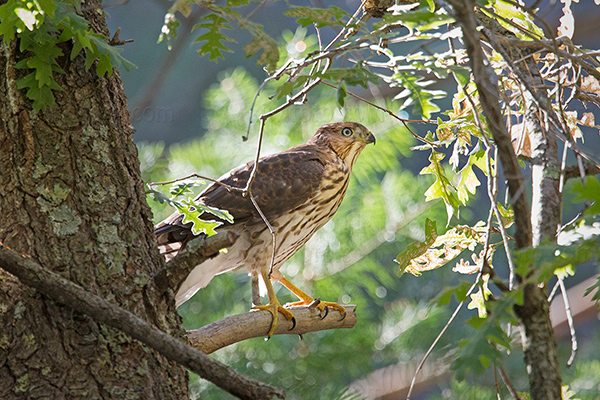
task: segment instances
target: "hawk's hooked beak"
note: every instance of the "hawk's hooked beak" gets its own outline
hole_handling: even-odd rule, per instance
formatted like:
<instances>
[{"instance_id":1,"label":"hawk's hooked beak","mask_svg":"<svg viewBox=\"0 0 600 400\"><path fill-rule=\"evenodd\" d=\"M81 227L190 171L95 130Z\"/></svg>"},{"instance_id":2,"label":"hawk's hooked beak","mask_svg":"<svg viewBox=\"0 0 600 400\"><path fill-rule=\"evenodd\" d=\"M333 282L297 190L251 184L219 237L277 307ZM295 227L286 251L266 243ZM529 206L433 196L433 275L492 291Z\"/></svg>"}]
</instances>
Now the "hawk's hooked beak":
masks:
<instances>
[{"instance_id":1,"label":"hawk's hooked beak","mask_svg":"<svg viewBox=\"0 0 600 400\"><path fill-rule=\"evenodd\" d=\"M368 144L372 143L375 144L376 142L376 140L373 134L369 132L369 135L366 137L365 142Z\"/></svg>"}]
</instances>

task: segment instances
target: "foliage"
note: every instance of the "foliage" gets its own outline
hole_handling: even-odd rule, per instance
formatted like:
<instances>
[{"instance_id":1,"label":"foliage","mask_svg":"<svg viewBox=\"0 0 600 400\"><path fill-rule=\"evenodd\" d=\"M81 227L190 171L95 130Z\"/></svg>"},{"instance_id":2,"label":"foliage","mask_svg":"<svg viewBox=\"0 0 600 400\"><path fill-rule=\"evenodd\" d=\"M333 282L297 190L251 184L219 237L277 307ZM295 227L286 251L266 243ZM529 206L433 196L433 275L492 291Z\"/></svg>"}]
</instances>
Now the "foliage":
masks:
<instances>
[{"instance_id":1,"label":"foliage","mask_svg":"<svg viewBox=\"0 0 600 400\"><path fill-rule=\"evenodd\" d=\"M381 119L381 112L349 99L345 107L339 110L330 88L323 88L323 95L303 106L268 120L263 145L264 154L275 152L307 140L321 123L338 119L359 120L377 135L377 146L367 148L357 161L345 200L332 221L315 234L314 238L283 267L282 272L301 288L324 299L359 305L360 328L342 332L320 332L308 334L301 341L296 337L275 336L268 342L256 338L219 351L214 355L237 370L274 383L286 388L289 398L338 398L351 382L362 377L375 368L421 353L443 323L445 311L422 301L423 288L411 287L415 282L398 283L390 261L394 256L395 244L388 241L396 237L396 243L412 237L424 220L424 207L418 199L426 187L426 181L400 169L403 158L411 155L409 147L412 142L404 132L392 123ZM222 75L219 82L205 94L205 106L208 111L206 132L201 139L168 148L151 144L139 144L146 181L164 181L195 172L212 178L254 157L255 143L240 140L247 130L248 112L259 84L240 68ZM251 304L250 284L246 274L225 274L219 276L180 308L186 328L202 326L224 316L247 311ZM192 394L205 399L222 399L222 392L193 377L191 385ZM151 201L157 222L169 214L169 209L160 209L164 205ZM261 95L255 107L259 110L268 109L273 101ZM293 295L276 285L280 301L294 301ZM361 249L366 252L359 262L348 260L345 256ZM429 217L442 216L443 207L428 208ZM412 299L406 300L406 292L414 292Z\"/></svg>"},{"instance_id":2,"label":"foliage","mask_svg":"<svg viewBox=\"0 0 600 400\"><path fill-rule=\"evenodd\" d=\"M202 33L194 41L203 43L198 51L201 56L208 55L211 61L217 61L224 57L223 52L231 52L226 42L236 42L225 34L226 30L232 30L234 23L249 32L254 39L243 48L249 58L262 50L262 54L257 60L260 65L266 65L270 70L274 68L279 59L278 42L265 33L262 26L243 17L238 10L252 2L248 0L228 0L224 6L218 5L211 1L183 0L176 0L166 14L164 24L158 42L166 40L169 46L171 40L176 38L178 28L180 24L178 20L179 14L187 18L191 14L192 6L196 4L211 12L202 17L203 21L194 26L193 30L200 29Z\"/></svg>"},{"instance_id":3,"label":"foliage","mask_svg":"<svg viewBox=\"0 0 600 400\"><path fill-rule=\"evenodd\" d=\"M17 0L9 0L0 6L0 35L7 44L15 37L19 39L19 49L25 57L16 64L16 68L30 72L17 80L18 89L27 89L26 95L33 103L33 110L38 111L55 104L53 90L63 90L56 80L56 75L65 73L57 61L59 57L64 56L60 44L72 40L73 44L69 57L72 61L84 50L86 59L85 67L88 71L96 60L96 70L99 76L111 75L113 67L123 66L127 71L135 66L120 55L121 50L114 47L107 43L107 38L91 29L87 20L81 16L81 2L77 0L54 1L48 0L31 1Z\"/></svg>"},{"instance_id":4,"label":"foliage","mask_svg":"<svg viewBox=\"0 0 600 400\"><path fill-rule=\"evenodd\" d=\"M178 200L176 199L192 192L193 187L199 186L198 182L193 181L181 183L174 183L169 190L171 198L162 193L153 189L151 184L147 194L152 195L153 200L159 203L166 203L176 208L178 213L183 216L182 224L192 223L192 233L195 235L205 234L211 236L217 233L215 229L222 225L223 222L211 220L206 220L208 214L210 214L230 223L233 223L233 218L227 210L222 210L215 207L208 206L200 202L196 202L190 197L187 199ZM205 184L201 180L200 184Z\"/></svg>"},{"instance_id":5,"label":"foliage","mask_svg":"<svg viewBox=\"0 0 600 400\"><path fill-rule=\"evenodd\" d=\"M597 239L583 240L576 231L587 223L580 219L562 227L561 234L576 238L560 246L550 243L516 252L512 245L517 226L511 202L498 200L502 188L502 172L498 166L500 158L470 70L466 66L466 52L460 45L462 30L455 23L451 6L416 0L413 5L392 5L377 22L364 15L359 21L341 8L292 7L285 15L295 18L298 25L318 29L336 26L339 32L331 43L319 43L319 48L286 57L280 46L275 57L277 39L255 38L245 47L248 57L262 49L264 55L258 60L270 72L263 85L243 93L237 87L248 81L239 70L221 81L222 94L212 90L206 97L215 101L210 117L210 133L197 145L170 149L173 158L178 153L204 154L204 162L195 166L214 173L220 163L250 159L251 151L241 150L239 159L230 156L233 143L210 138L243 133L254 94L266 92L274 105L259 95L254 108L260 113L291 106L324 92L322 83L332 88L328 98L336 97L337 106L343 111L355 107L352 90L385 83L399 91L381 107L397 120L409 109L416 117L437 124L437 128L418 138L420 144L411 149L426 152L429 162L419 173L435 178L424 193L426 202L441 199L446 208L446 232L438 232L433 218L422 221L406 245L406 250L395 257L400 266L399 273L417 274L442 267L459 258L452 270L464 274L478 274L474 284L463 282L448 287L440 294L439 305L449 304L453 295L478 313L464 324L472 333L455 346L452 365L459 379L466 379L471 372L479 374L504 362L506 353L513 350L506 326L517 324L513 306L522 304L525 284L548 285L551 280L572 274L577 264L598 258ZM559 50L536 43L547 39L536 12L511 1L491 0L476 4L477 17L492 24L482 36L489 44L484 50L502 95L499 107L506 118L515 153L523 167L533 158L526 93L530 89L515 65L530 57L540 66L541 80L557 90L554 95L536 102L548 118L539 124L552 124L558 139L570 144L565 149L575 149L576 157L598 161L578 147L577 140L583 140L583 127L594 127L592 114L574 112L574 100L598 107L598 72L592 67L594 54L563 40ZM406 274L399 284L377 270L380 261L360 252L361 244L373 242L377 223L395 236L402 197L397 190L386 191L386 182L398 182L399 176L393 176L399 154L389 151L388 158L363 156L356 168L356 183L370 191L362 198L354 191L350 191L344 204L360 204L359 210L369 210L369 219L342 207L339 217L317 234L321 241L309 244L288 266L297 273L303 256L306 282L318 289L320 280L339 269L339 263L329 263L329 251L359 254L364 272L361 285L372 279L380 283L380 293L388 293L411 277ZM201 3L212 12L199 27L203 28L201 53L213 59L221 58L229 40L225 33L236 21L241 28L252 30L236 9L238 3L229 2L223 7ZM306 106L295 114L277 113L267 121L266 152L273 147L272 134L284 146L298 139L298 118L308 114L304 122L321 120L323 107ZM590 204L584 216L594 218L598 213L598 181L590 177L585 184L575 184L571 189ZM447 90L437 82L453 78L456 84L451 107L439 116ZM572 36L570 1L565 1L559 32ZM170 12L189 13L190 1L179 1ZM497 43L508 39L518 44L507 54ZM285 376L284 367L274 363L264 372ZM305 39L307 31L297 31L293 39L288 35L288 43ZM232 362L251 362L232 349ZM498 276L520 276L522 282L503 282ZM462 212L482 214L469 221ZM500 259L493 262L492 256L500 250ZM519 50L535 46L539 51ZM494 30L506 33L492 37ZM208 150L223 146L219 152ZM367 121L361 112L360 122Z\"/></svg>"}]
</instances>

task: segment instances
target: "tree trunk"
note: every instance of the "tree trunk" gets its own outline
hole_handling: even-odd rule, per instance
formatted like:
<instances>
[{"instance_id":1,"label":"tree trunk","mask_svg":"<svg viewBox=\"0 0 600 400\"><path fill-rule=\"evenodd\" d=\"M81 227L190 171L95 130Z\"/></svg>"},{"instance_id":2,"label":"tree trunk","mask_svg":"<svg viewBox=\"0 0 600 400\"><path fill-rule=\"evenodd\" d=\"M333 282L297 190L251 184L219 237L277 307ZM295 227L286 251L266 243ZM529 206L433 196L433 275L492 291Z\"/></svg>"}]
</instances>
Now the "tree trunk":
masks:
<instances>
[{"instance_id":1,"label":"tree trunk","mask_svg":"<svg viewBox=\"0 0 600 400\"><path fill-rule=\"evenodd\" d=\"M560 221L561 199L559 191L559 181L560 165L556 140L553 133L545 130L540 120L545 114L543 108L549 103L543 80L532 57L524 64L527 68L521 68L522 76L530 79L528 87L536 89L537 97L544 102L540 105L533 99L533 94L523 87L524 99L526 112L524 120L531 144L532 204L531 218L532 226L532 246L537 247L545 240L556 243L556 234ZM561 386L562 382L559 364L557 344L549 314L548 290L529 284L524 289L524 304L514 308L525 329L526 339L523 345L526 365L528 366L531 395L532 399L557 400L562 399Z\"/></svg>"},{"instance_id":2,"label":"tree trunk","mask_svg":"<svg viewBox=\"0 0 600 400\"><path fill-rule=\"evenodd\" d=\"M56 106L35 114L23 90L17 89L16 80L24 75L26 71L15 69L15 64L23 57L16 39L9 44L1 43L0 68L0 170L0 240L3 244L96 294L130 311L175 337L184 337L172 299L166 299L144 289L147 282L164 263L155 246L150 210L147 205L122 84L117 71L110 77L97 77L94 67L85 72L83 54L69 61L70 48L62 49L66 56L58 60L66 74L57 74L56 79L64 90L55 92ZM172 399L187 398L187 373L183 368L167 360L115 329L109 328L50 300L20 283L15 277L0 269L0 398ZM95 30L107 35L107 28L98 1L87 5L87 17Z\"/></svg>"}]
</instances>

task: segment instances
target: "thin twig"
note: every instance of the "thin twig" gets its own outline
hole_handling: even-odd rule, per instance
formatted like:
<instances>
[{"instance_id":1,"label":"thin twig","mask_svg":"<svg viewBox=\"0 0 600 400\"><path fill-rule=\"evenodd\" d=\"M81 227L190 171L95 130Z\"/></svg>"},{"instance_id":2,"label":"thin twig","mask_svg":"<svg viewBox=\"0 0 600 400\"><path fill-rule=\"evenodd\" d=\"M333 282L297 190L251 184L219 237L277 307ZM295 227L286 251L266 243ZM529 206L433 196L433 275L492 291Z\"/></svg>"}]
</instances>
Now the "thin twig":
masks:
<instances>
[{"instance_id":1,"label":"thin twig","mask_svg":"<svg viewBox=\"0 0 600 400\"><path fill-rule=\"evenodd\" d=\"M155 186L161 185L166 185L186 180L192 178L197 178L209 181L224 187L229 191L237 191L244 192L245 188L234 187L214 179L210 178L194 173L184 177L175 179L170 181L160 182L155 182L147 183L147 185L151 190Z\"/></svg>"},{"instance_id":2,"label":"thin twig","mask_svg":"<svg viewBox=\"0 0 600 400\"><path fill-rule=\"evenodd\" d=\"M578 345L573 318L568 297L567 291L564 284L562 277L558 276L558 281L561 291L564 302L566 315L570 331L571 339L571 354L569 359L567 363L568 368L572 365L578 350Z\"/></svg>"},{"instance_id":3,"label":"thin twig","mask_svg":"<svg viewBox=\"0 0 600 400\"><path fill-rule=\"evenodd\" d=\"M499 367L501 377L504 383L512 397L516 400L521 400L521 398L519 394L502 365L500 365L500 369Z\"/></svg>"},{"instance_id":4,"label":"thin twig","mask_svg":"<svg viewBox=\"0 0 600 400\"><path fill-rule=\"evenodd\" d=\"M502 221L502 217L498 208L497 203L498 177L493 168L491 162L490 151L493 146L494 150L494 160L497 164L498 156L498 148L491 143L484 130L483 124L479 116L476 105L472 97L468 92L464 86L462 90L465 96L470 103L472 108L474 117L486 146L486 164L489 176L488 183L488 194L492 208L496 217L507 257L507 260L509 268L509 290L513 289L515 278L515 268L509 245L509 238L503 223Z\"/></svg>"},{"instance_id":5,"label":"thin twig","mask_svg":"<svg viewBox=\"0 0 600 400\"><path fill-rule=\"evenodd\" d=\"M433 350L443 335L448 329L450 325L454 320L458 314L465 302L466 301L461 301L456 308L444 327L438 335L425 354L421 360L415 372L411 381L407 395L406 400L410 400L411 395L416 382L417 376L419 372L423 367L426 361L431 354ZM468 298L480 281L482 274L480 271L473 285L469 289L466 295Z\"/></svg>"},{"instance_id":6,"label":"thin twig","mask_svg":"<svg viewBox=\"0 0 600 400\"><path fill-rule=\"evenodd\" d=\"M496 365L494 363L494 376L495 386L496 390L497 400L502 400L501 397L499 384L498 379L498 370Z\"/></svg>"},{"instance_id":7,"label":"thin twig","mask_svg":"<svg viewBox=\"0 0 600 400\"><path fill-rule=\"evenodd\" d=\"M461 301L456 308L444 327L430 346L417 367L410 384L406 400L410 400L411 395L419 372L437 344L443 335L447 330L458 314L462 307L465 301ZM489 249L493 214L493 210L490 209L488 217L486 237L483 253L484 254L481 258L481 264L475 281L466 293L465 298L468 298L479 283L484 273L483 271L487 261L487 254Z\"/></svg>"},{"instance_id":8,"label":"thin twig","mask_svg":"<svg viewBox=\"0 0 600 400\"><path fill-rule=\"evenodd\" d=\"M407 123L428 123L437 124L437 121L427 120L414 120L404 119L400 117L391 111L385 108L371 102L351 92L345 92L351 96L369 105L386 113L401 122L412 135L416 139L433 147L437 147L436 144L425 139L416 134L410 127ZM324 81L321 81L321 83L329 87L337 89L338 88L334 85Z\"/></svg>"},{"instance_id":9,"label":"thin twig","mask_svg":"<svg viewBox=\"0 0 600 400\"><path fill-rule=\"evenodd\" d=\"M275 232L272 226L260 208L249 190L249 197L252 203L270 232L272 237L272 248L270 265L269 270L269 278L273 270L275 262L276 246L276 237Z\"/></svg>"}]
</instances>

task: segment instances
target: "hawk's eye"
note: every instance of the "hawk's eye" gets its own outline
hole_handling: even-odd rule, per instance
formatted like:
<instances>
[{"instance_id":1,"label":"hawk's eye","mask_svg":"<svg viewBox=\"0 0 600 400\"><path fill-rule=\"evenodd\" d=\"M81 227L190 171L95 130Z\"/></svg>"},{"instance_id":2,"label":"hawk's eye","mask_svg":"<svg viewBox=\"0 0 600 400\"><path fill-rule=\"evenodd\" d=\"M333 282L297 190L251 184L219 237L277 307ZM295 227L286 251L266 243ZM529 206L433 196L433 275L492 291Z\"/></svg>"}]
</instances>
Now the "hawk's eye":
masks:
<instances>
[{"instance_id":1,"label":"hawk's eye","mask_svg":"<svg viewBox=\"0 0 600 400\"><path fill-rule=\"evenodd\" d=\"M352 135L353 133L352 129L351 129L347 127L345 128L343 128L342 131L341 131L344 136L348 137Z\"/></svg>"}]
</instances>

